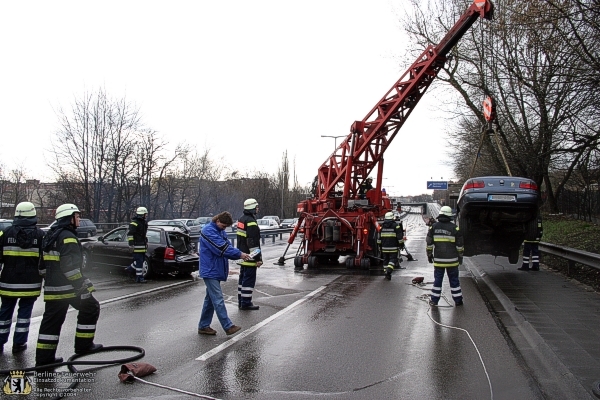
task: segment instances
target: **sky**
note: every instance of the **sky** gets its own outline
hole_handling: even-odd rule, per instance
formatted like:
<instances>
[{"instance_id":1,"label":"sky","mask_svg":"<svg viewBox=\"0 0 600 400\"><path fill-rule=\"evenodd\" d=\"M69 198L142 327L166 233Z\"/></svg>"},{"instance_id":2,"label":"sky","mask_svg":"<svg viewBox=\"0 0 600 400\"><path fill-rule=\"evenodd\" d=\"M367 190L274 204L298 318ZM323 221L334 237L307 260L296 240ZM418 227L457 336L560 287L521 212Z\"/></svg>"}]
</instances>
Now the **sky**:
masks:
<instances>
[{"instance_id":1,"label":"sky","mask_svg":"<svg viewBox=\"0 0 600 400\"><path fill-rule=\"evenodd\" d=\"M402 65L413 63L404 56L408 43L399 21L404 0L308 0L304 1L258 0L102 1L5 1L1 1L0 40L2 59L0 70L0 161L8 170L23 166L29 177L45 181L52 180L46 165L53 134L58 128L57 109L69 109L77 97L103 88L111 98L124 98L139 109L145 126L159 132L173 147L181 141L240 171L277 172L285 150L300 184L308 185L356 120L362 120L403 74ZM399 196L427 193L426 181L453 179L448 157L444 115L439 110L440 96L430 88L386 151L383 186L389 194Z\"/></svg>"}]
</instances>

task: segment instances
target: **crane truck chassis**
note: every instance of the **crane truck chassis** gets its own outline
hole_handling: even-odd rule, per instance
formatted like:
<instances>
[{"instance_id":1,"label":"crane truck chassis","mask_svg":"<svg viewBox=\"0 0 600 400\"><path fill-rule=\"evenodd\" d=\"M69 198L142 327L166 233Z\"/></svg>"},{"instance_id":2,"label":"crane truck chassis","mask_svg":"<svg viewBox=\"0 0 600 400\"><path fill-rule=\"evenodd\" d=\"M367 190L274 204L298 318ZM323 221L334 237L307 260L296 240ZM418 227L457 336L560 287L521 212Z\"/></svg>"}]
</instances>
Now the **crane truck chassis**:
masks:
<instances>
[{"instance_id":1,"label":"crane truck chassis","mask_svg":"<svg viewBox=\"0 0 600 400\"><path fill-rule=\"evenodd\" d=\"M338 264L341 256L346 256L345 265L349 268L371 269L371 265L379 265L381 260L377 244L378 222L391 208L391 201L381 190L384 160L382 156L429 86L448 59L447 55L479 17L492 20L494 7L490 0L475 0L437 45L429 45L385 95L362 120L353 122L348 135L319 169L313 189L313 197L298 203L297 209L299 220L291 234L284 254L278 261L282 264L288 249L299 233L303 235L294 259L295 270L302 270L305 264L310 269L325 265ZM366 193L366 199L359 195L360 185L377 167L376 187Z\"/></svg>"}]
</instances>

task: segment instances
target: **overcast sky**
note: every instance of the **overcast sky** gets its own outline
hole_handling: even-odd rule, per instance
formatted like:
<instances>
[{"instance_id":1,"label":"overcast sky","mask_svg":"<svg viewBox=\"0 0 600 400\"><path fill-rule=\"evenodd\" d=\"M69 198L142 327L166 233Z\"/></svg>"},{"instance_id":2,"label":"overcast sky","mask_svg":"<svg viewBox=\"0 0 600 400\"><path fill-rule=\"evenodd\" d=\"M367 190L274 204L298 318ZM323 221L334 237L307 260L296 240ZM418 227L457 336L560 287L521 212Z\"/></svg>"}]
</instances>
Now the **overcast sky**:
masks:
<instances>
[{"instance_id":1,"label":"overcast sky","mask_svg":"<svg viewBox=\"0 0 600 400\"><path fill-rule=\"evenodd\" d=\"M0 31L2 56L0 79L0 162L9 169L23 165L30 177L49 181L51 177L45 167L51 136L59 125L55 111L60 107L69 109L75 98L101 87L113 98L126 98L140 109L144 124L162 134L173 145L184 141L202 152L208 148L212 156L235 168L276 173L284 150L295 167L300 184L308 184L342 139L324 138L320 135L346 136L353 121L362 119L402 75L401 61L410 64L415 60L402 60L407 43L398 18L402 11L402 0L328 0L284 1L280 0L178 1L5 1L1 3ZM393 195L412 195L431 192L426 189L426 180L447 180L453 177L448 162L443 115L437 112L440 100L434 91L426 94L385 153L384 187Z\"/></svg>"}]
</instances>

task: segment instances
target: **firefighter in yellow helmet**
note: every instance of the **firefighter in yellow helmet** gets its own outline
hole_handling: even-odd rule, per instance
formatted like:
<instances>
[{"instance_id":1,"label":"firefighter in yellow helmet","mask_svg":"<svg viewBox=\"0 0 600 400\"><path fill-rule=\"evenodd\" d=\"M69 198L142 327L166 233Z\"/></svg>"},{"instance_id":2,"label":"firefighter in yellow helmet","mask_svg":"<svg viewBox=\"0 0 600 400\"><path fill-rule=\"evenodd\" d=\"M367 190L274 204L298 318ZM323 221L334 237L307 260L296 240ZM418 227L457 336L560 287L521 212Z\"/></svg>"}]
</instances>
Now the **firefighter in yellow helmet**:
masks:
<instances>
[{"instance_id":1,"label":"firefighter in yellow helmet","mask_svg":"<svg viewBox=\"0 0 600 400\"><path fill-rule=\"evenodd\" d=\"M138 207L135 215L129 225L128 235L127 237L130 249L133 251L133 263L135 274L135 283L145 283L143 267L146 258L147 242L147 236L148 224L146 220L148 213L147 207ZM129 272L132 269L130 264L128 268Z\"/></svg>"},{"instance_id":2,"label":"firefighter in yellow helmet","mask_svg":"<svg viewBox=\"0 0 600 400\"><path fill-rule=\"evenodd\" d=\"M463 261L464 241L462 232L459 229L452 221L453 214L451 208L447 206L443 206L440 210L438 221L430 227L426 238L428 262L434 264L434 281L429 304L433 306L437 305L441 296L444 274L447 273L448 275L452 296L456 306L460 306L464 303L459 278L459 266Z\"/></svg>"},{"instance_id":3,"label":"firefighter in yellow helmet","mask_svg":"<svg viewBox=\"0 0 600 400\"><path fill-rule=\"evenodd\" d=\"M380 246L383 258L383 266L385 274L385 279L390 280L395 267L399 265L398 260L399 249L403 246L404 241L403 240L404 234L402 225L396 222L392 212L387 212L384 217L384 221L379 232L378 243Z\"/></svg>"},{"instance_id":4,"label":"firefighter in yellow helmet","mask_svg":"<svg viewBox=\"0 0 600 400\"><path fill-rule=\"evenodd\" d=\"M4 263L0 276L0 295L1 299L0 316L0 352L2 352L4 344L8 342L14 310L18 302L17 319L13 338L12 353L23 352L27 347L30 321L34 304L41 293L42 278L38 272L41 256L41 249L44 232L37 227L37 218L35 206L30 202L22 202L17 205L12 225L0 231L0 264Z\"/></svg>"},{"instance_id":5,"label":"firefighter in yellow helmet","mask_svg":"<svg viewBox=\"0 0 600 400\"><path fill-rule=\"evenodd\" d=\"M45 268L39 271L45 275L44 292L45 309L39 331L36 352L36 366L42 366L63 362L62 358L55 357L61 330L70 305L78 311L75 338L75 354L85 354L95 352L101 349L103 345L94 343L96 324L99 317L100 309L99 303L92 295L95 289L91 281L82 274L83 257L81 245L77 237L76 229L79 225L80 212L75 204L63 204L56 209L56 223L46 235L42 243L43 257Z\"/></svg>"},{"instance_id":6,"label":"firefighter in yellow helmet","mask_svg":"<svg viewBox=\"0 0 600 400\"><path fill-rule=\"evenodd\" d=\"M242 310L258 310L260 306L252 304L252 298L253 292L256 282L257 268L262 265L262 255L260 252L260 229L257 223L256 216L258 212L258 203L255 199L251 198L245 201L243 215L238 219L237 228L237 248L243 252L254 256L251 259L243 261L240 265L240 272L238 284L238 307Z\"/></svg>"}]
</instances>

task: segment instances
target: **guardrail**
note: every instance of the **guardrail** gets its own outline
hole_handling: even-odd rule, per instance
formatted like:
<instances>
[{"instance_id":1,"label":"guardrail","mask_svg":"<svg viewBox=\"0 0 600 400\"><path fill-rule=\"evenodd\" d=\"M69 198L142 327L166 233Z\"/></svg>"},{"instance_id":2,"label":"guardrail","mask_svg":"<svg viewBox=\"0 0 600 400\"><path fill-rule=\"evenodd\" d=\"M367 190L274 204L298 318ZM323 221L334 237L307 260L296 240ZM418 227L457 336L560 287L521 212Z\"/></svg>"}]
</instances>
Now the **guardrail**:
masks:
<instances>
[{"instance_id":1,"label":"guardrail","mask_svg":"<svg viewBox=\"0 0 600 400\"><path fill-rule=\"evenodd\" d=\"M272 239L272 243L275 243L276 238L278 235L280 240L283 240L283 233L291 233L293 230L293 228L280 228L276 229L265 230L261 231L261 243L265 245L265 239L271 237ZM235 247L235 241L237 238L237 232L228 232L227 235L232 242Z\"/></svg>"},{"instance_id":2,"label":"guardrail","mask_svg":"<svg viewBox=\"0 0 600 400\"><path fill-rule=\"evenodd\" d=\"M568 260L569 268L573 267L576 262L596 269L600 269L600 254L593 253L585 251L543 242L538 245L540 251L549 254L563 258Z\"/></svg>"}]
</instances>

